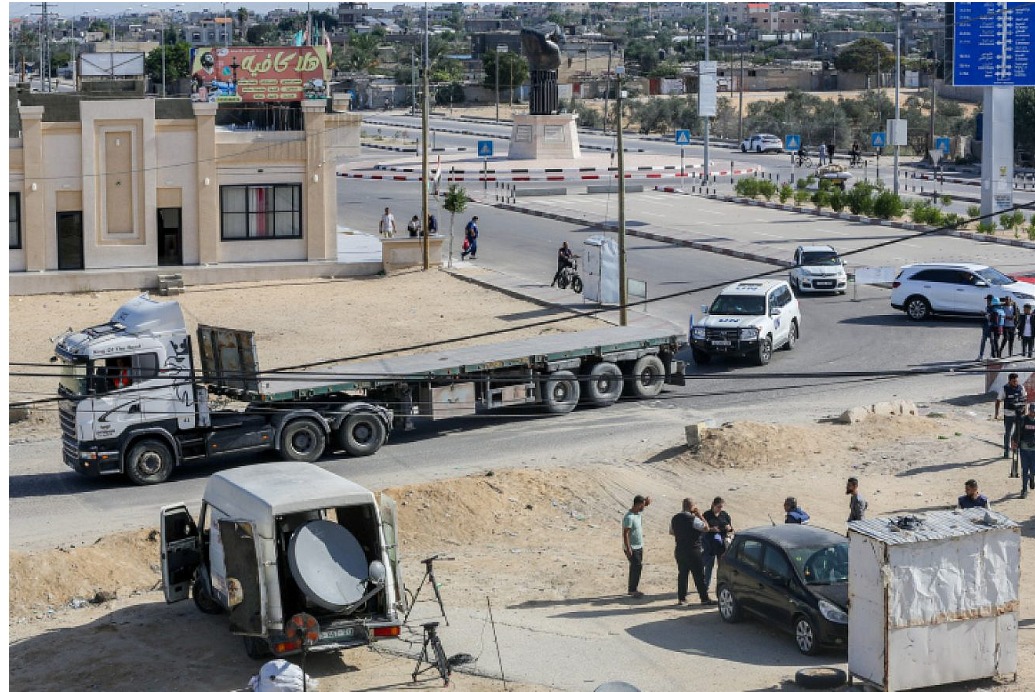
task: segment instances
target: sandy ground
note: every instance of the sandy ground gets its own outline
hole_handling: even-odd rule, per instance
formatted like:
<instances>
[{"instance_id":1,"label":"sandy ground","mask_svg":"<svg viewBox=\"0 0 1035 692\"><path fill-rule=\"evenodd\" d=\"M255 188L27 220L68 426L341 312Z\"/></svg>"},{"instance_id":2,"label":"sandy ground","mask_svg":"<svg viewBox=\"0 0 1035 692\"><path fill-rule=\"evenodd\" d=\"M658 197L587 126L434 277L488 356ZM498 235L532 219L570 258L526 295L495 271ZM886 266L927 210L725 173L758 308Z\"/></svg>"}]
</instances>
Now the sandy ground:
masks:
<instances>
[{"instance_id":1,"label":"sandy ground","mask_svg":"<svg viewBox=\"0 0 1035 692\"><path fill-rule=\"evenodd\" d=\"M635 455L580 469L509 469L388 490L399 503L406 574L420 575L420 558L444 552L458 559L440 568L447 611L491 598L495 608L533 612L543 604L561 604L588 617L619 611L640 624L685 618L674 602L675 568L666 525L684 495L706 502L714 495L724 495L736 528L768 524L786 495L796 494L817 525L842 531L848 505L842 489L846 475L859 475L873 515L909 512L952 505L966 478L976 477L997 508L1023 524L1022 595L1035 579L1032 506L1016 497L1019 481L1008 479L1007 461L998 458L1001 423L987 420L991 404L938 404L936 391L915 416L878 419L851 426L804 420L796 424L734 420L711 431L696 454L680 443L681 429L663 431L669 448L649 457ZM155 533L145 530L108 536L93 545L10 554L10 686L16 690L239 690L258 669L227 630L225 618L205 616L188 603L164 604ZM181 298L189 320L256 329L263 368L294 364L338 354L345 356L512 325L542 314L533 306L474 287L439 272L416 272L386 279L191 289ZM104 322L132 292L10 298L11 362L43 363L48 355L46 338L69 326ZM714 657L687 651L680 670L699 689L797 689L787 680L808 661L795 656L789 636L745 636L765 627L748 623L739 635L753 665L728 665L719 684ZM308 668L325 690L422 689L442 686L430 673L411 685L412 660L376 649L313 657ZM626 567L620 551L620 519L635 493L649 494L655 500L644 516L648 555L642 587L653 600L645 609L622 597ZM1030 690L1035 674L1035 608L1022 601L1020 637L1020 681L1009 688ZM56 427L46 410L10 430L13 441L37 436L53 437ZM687 636L726 636L716 612L704 608L691 619ZM534 666L508 671L508 690L537 690L542 674ZM52 381L14 376L11 391L28 398L52 393ZM575 633L593 620L543 618L529 625L535 630ZM453 679L455 689L503 690L499 681L460 674ZM478 667L493 670L487 652ZM652 645L679 649L676 641ZM601 650L601 666L607 666L607 648ZM451 654L450 632L442 636Z\"/></svg>"}]
</instances>

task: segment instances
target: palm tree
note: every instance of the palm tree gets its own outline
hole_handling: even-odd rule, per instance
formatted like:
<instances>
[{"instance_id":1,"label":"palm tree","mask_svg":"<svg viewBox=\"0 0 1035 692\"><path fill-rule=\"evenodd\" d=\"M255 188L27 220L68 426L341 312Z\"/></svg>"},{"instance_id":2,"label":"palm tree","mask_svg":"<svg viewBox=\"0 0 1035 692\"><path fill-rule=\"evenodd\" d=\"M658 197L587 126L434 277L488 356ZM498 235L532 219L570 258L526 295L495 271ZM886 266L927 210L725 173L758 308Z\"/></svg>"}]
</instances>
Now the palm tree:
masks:
<instances>
[{"instance_id":1,"label":"palm tree","mask_svg":"<svg viewBox=\"0 0 1035 692\"><path fill-rule=\"evenodd\" d=\"M452 268L453 250L454 222L456 214L463 213L467 206L469 199L464 188L454 183L450 185L444 197L442 207L451 214L450 221L450 228L449 251L448 267Z\"/></svg>"}]
</instances>

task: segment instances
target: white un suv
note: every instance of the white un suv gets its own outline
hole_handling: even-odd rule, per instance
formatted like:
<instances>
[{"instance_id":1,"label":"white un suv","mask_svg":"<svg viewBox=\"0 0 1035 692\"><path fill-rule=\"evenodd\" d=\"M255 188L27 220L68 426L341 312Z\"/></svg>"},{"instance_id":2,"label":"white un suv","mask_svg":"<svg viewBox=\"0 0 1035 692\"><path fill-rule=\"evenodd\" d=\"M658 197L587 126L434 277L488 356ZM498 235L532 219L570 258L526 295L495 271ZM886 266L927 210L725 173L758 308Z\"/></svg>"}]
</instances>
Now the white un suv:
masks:
<instances>
[{"instance_id":1,"label":"white un suv","mask_svg":"<svg viewBox=\"0 0 1035 692\"><path fill-rule=\"evenodd\" d=\"M985 296L990 295L1000 299L1009 296L1021 305L1031 302L1035 308L1035 285L1019 282L987 265L961 263L927 263L908 265L902 268L892 285L891 306L906 313L913 320L921 321L936 313L978 316L983 315L986 305Z\"/></svg>"},{"instance_id":2,"label":"white un suv","mask_svg":"<svg viewBox=\"0 0 1035 692\"><path fill-rule=\"evenodd\" d=\"M774 348L793 349L800 334L802 318L798 302L786 281L777 280L750 280L738 282L727 287L718 295L710 306L703 306L704 316L692 324L690 337L693 360L699 364L708 363L713 355L727 355L746 356L759 366L769 364Z\"/></svg>"},{"instance_id":3,"label":"white un suv","mask_svg":"<svg viewBox=\"0 0 1035 692\"><path fill-rule=\"evenodd\" d=\"M794 253L794 263L789 273L790 284L797 293L808 292L820 292L845 293L847 286L847 277L843 261L830 245L817 245L815 246L799 246Z\"/></svg>"}]
</instances>

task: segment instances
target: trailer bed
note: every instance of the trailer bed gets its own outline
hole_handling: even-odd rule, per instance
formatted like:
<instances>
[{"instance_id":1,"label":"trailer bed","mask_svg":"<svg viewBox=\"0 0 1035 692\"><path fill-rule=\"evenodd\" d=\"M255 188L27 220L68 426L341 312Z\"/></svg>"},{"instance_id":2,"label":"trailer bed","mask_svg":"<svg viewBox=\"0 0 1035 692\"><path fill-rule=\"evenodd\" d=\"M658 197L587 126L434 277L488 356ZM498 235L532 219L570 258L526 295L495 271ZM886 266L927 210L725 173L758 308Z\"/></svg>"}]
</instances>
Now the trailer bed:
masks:
<instances>
[{"instance_id":1,"label":"trailer bed","mask_svg":"<svg viewBox=\"0 0 1035 692\"><path fill-rule=\"evenodd\" d=\"M251 339L241 339L242 332L228 330L217 336L232 335L234 343L247 343L252 352L236 356L237 363L255 366L255 372L237 370L236 384L247 383L243 388L222 386L210 377L210 373L230 371L225 362L209 362L228 349L201 349L203 370L214 391L233 395L246 401L273 401L302 400L331 393L356 391L404 381L422 382L514 367L529 366L587 356L598 356L670 345L673 352L686 342L685 335L675 330L627 326L604 328L580 332L560 333L492 344L478 345L443 351L362 361L338 366L296 372L262 373L258 370Z\"/></svg>"}]
</instances>

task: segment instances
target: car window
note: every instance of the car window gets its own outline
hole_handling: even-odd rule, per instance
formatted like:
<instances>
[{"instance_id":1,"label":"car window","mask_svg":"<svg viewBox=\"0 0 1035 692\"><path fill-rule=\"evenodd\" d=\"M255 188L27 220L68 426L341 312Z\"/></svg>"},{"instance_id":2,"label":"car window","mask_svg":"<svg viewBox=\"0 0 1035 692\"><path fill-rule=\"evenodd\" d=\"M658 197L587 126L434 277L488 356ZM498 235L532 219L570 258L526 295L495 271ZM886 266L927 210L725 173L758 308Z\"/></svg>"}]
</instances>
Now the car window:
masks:
<instances>
[{"instance_id":1,"label":"car window","mask_svg":"<svg viewBox=\"0 0 1035 692\"><path fill-rule=\"evenodd\" d=\"M979 270L975 273L991 285L1008 285L1014 283L1013 279L995 269L987 266L986 268Z\"/></svg>"},{"instance_id":2,"label":"car window","mask_svg":"<svg viewBox=\"0 0 1035 692\"><path fill-rule=\"evenodd\" d=\"M820 547L809 547L793 548L788 551L795 569L802 577L807 585L825 585L837 583L844 583L848 581L848 542Z\"/></svg>"},{"instance_id":3,"label":"car window","mask_svg":"<svg viewBox=\"0 0 1035 692\"><path fill-rule=\"evenodd\" d=\"M787 305L792 302L793 297L787 287L781 287L778 292L779 298L779 305L782 307Z\"/></svg>"},{"instance_id":4,"label":"car window","mask_svg":"<svg viewBox=\"0 0 1035 692\"><path fill-rule=\"evenodd\" d=\"M745 565L757 569L761 569L763 550L763 544L757 540L745 539L742 544L740 549L739 556L740 561Z\"/></svg>"},{"instance_id":5,"label":"car window","mask_svg":"<svg viewBox=\"0 0 1035 692\"><path fill-rule=\"evenodd\" d=\"M943 269L927 269L921 271L914 275L913 280L940 283L956 283L956 278L955 271Z\"/></svg>"},{"instance_id":6,"label":"car window","mask_svg":"<svg viewBox=\"0 0 1035 692\"><path fill-rule=\"evenodd\" d=\"M782 552L776 547L772 545L768 545L765 550L762 570L765 575L770 577L777 578L790 579L792 575L790 564Z\"/></svg>"},{"instance_id":7,"label":"car window","mask_svg":"<svg viewBox=\"0 0 1035 692\"><path fill-rule=\"evenodd\" d=\"M969 271L960 271L958 274L957 283L970 286L975 286L978 282L982 282L985 280Z\"/></svg>"},{"instance_id":8,"label":"car window","mask_svg":"<svg viewBox=\"0 0 1035 692\"><path fill-rule=\"evenodd\" d=\"M823 251L825 252L807 252L803 253L802 264L808 266L836 266L840 263L839 258L836 252Z\"/></svg>"}]
</instances>

